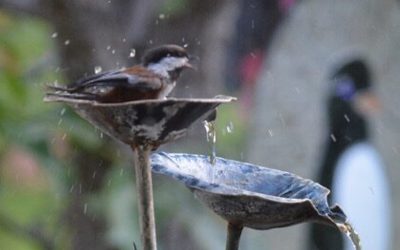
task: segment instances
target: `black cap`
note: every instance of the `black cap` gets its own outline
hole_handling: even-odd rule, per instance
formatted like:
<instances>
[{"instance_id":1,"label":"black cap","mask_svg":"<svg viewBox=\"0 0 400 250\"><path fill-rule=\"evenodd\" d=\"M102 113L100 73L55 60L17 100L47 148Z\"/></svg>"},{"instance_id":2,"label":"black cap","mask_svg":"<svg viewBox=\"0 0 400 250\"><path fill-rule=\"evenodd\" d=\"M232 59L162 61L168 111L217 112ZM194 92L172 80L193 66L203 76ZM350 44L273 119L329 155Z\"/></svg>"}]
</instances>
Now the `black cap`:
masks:
<instances>
[{"instance_id":1,"label":"black cap","mask_svg":"<svg viewBox=\"0 0 400 250\"><path fill-rule=\"evenodd\" d=\"M162 59L168 57L188 57L188 54L184 48L180 46L176 45L162 45L162 46L154 48L146 52L142 59L143 65L146 66L149 64L158 62Z\"/></svg>"},{"instance_id":2,"label":"black cap","mask_svg":"<svg viewBox=\"0 0 400 250\"><path fill-rule=\"evenodd\" d=\"M334 95L346 100L351 99L356 92L368 89L371 85L371 79L370 70L367 64L364 60L358 58L350 61L346 63L334 71L330 78L334 85Z\"/></svg>"}]
</instances>

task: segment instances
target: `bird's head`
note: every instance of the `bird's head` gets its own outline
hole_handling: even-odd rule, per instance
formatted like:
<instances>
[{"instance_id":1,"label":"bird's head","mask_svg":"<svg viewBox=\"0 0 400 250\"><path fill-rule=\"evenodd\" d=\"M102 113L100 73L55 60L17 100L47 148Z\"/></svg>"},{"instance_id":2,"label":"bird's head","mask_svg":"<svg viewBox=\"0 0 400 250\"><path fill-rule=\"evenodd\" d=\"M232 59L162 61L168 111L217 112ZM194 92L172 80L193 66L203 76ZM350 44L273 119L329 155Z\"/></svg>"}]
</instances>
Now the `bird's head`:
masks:
<instances>
[{"instance_id":1,"label":"bird's head","mask_svg":"<svg viewBox=\"0 0 400 250\"><path fill-rule=\"evenodd\" d=\"M333 84L334 91L332 91L333 95L343 101L348 103L357 111L363 114L376 113L380 108L380 103L375 94L372 87L371 75L370 70L365 60L358 58L348 62L336 70L331 77Z\"/></svg>"},{"instance_id":2,"label":"bird's head","mask_svg":"<svg viewBox=\"0 0 400 250\"><path fill-rule=\"evenodd\" d=\"M194 68L190 62L194 57L190 56L184 48L177 45L164 45L150 50L145 53L142 59L143 66L156 73L169 78L174 81L179 77L182 70L186 68Z\"/></svg>"}]
</instances>

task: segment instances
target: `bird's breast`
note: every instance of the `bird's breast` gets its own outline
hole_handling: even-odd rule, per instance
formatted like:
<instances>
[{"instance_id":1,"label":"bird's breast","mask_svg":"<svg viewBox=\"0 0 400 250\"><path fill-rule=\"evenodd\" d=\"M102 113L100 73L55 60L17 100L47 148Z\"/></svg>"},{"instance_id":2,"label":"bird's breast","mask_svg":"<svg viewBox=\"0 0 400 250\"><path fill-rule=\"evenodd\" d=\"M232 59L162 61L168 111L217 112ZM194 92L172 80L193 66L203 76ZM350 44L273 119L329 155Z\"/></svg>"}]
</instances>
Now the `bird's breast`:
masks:
<instances>
[{"instance_id":1,"label":"bird's breast","mask_svg":"<svg viewBox=\"0 0 400 250\"><path fill-rule=\"evenodd\" d=\"M163 84L163 86L159 94L159 99L163 99L167 97L170 92L172 91L176 84L176 82L174 81L170 82L168 81L164 81Z\"/></svg>"}]
</instances>

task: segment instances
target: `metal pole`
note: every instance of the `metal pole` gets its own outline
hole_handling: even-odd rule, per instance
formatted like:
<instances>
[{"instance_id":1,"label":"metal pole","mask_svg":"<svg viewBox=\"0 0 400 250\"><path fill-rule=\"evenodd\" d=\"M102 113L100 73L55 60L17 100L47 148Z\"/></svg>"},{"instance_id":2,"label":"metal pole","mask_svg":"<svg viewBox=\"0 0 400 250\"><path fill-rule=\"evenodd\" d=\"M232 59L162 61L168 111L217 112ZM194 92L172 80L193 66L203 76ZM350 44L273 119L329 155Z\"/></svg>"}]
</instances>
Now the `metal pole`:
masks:
<instances>
[{"instance_id":1,"label":"metal pole","mask_svg":"<svg viewBox=\"0 0 400 250\"><path fill-rule=\"evenodd\" d=\"M243 227L242 225L233 224L228 222L227 229L227 235L226 246L226 250L238 250L239 248L239 246L240 238Z\"/></svg>"},{"instance_id":2,"label":"metal pole","mask_svg":"<svg viewBox=\"0 0 400 250\"><path fill-rule=\"evenodd\" d=\"M151 173L150 158L151 148L147 146L140 146L138 147L132 147L134 153L136 182L136 186L138 194L139 219L141 235L141 238L143 250L157 250L156 235L155 219L154 210L153 193L152 186L152 177Z\"/></svg>"}]
</instances>

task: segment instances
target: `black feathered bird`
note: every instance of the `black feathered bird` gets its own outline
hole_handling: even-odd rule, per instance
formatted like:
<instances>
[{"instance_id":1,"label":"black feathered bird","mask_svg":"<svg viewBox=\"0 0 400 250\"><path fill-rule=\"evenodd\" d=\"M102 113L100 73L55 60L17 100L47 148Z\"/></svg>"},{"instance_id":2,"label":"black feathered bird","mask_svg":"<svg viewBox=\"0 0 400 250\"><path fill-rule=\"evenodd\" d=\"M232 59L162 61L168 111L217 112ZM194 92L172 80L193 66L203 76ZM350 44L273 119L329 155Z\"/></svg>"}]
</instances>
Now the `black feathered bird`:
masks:
<instances>
[{"instance_id":1,"label":"black feathered bird","mask_svg":"<svg viewBox=\"0 0 400 250\"><path fill-rule=\"evenodd\" d=\"M330 78L330 89L327 108L328 122L328 132L326 136L326 146L322 161L319 167L317 181L324 186L329 188L332 192L330 198L331 202L337 202L342 208L360 236L363 249L378 250L388 250L390 239L390 228L389 224L390 216L389 190L385 170L377 153L368 141L369 137L366 115L379 109L379 103L372 91L370 71L365 61L357 58L346 63L341 67L334 71ZM340 232L331 228L313 224L311 230L311 236L307 250L349 250L354 248L351 244Z\"/></svg>"}]
</instances>

